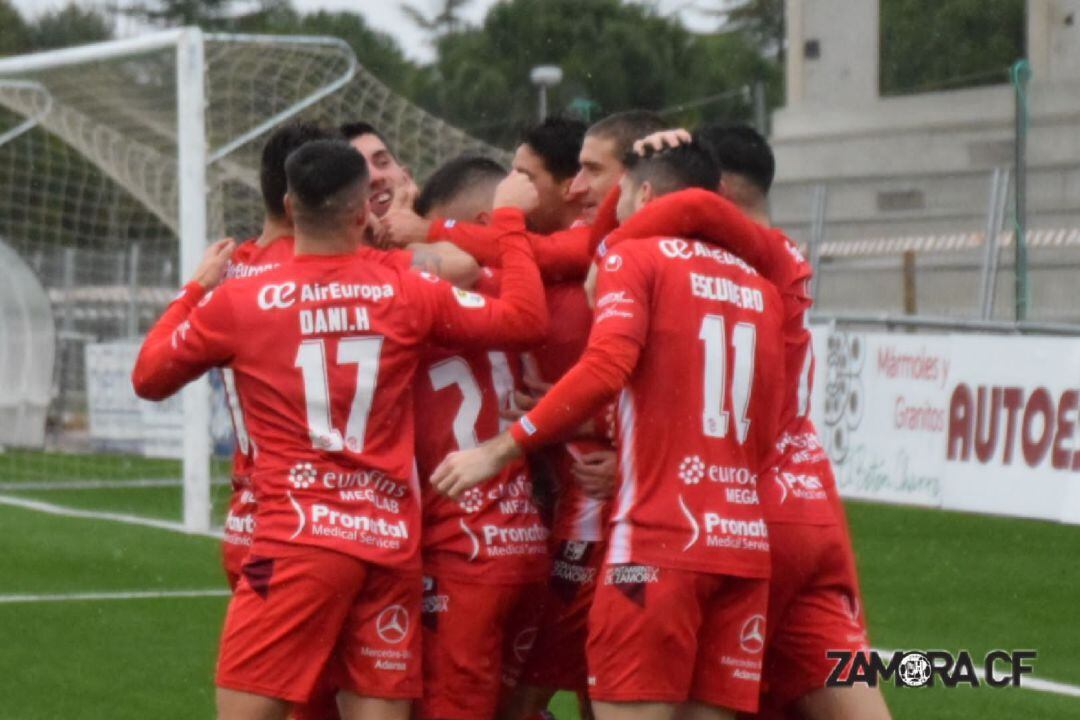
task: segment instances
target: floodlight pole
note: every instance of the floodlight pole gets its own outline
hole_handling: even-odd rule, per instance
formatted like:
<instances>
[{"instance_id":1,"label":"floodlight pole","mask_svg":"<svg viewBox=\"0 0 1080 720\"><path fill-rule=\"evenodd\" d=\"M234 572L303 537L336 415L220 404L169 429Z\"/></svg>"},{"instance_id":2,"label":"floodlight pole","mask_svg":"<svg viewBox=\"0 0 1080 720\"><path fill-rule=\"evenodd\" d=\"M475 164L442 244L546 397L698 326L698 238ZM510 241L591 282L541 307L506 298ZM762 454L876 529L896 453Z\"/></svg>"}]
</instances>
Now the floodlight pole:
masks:
<instances>
[{"instance_id":1,"label":"floodlight pole","mask_svg":"<svg viewBox=\"0 0 1080 720\"><path fill-rule=\"evenodd\" d=\"M207 192L206 175L207 153L205 122L204 38L199 28L184 28L177 42L176 69L179 188L180 268L181 281L193 276L207 245ZM210 530L210 399L208 382L205 376L187 386L182 395L184 425L183 440L183 524L189 531L204 532Z\"/></svg>"},{"instance_id":2,"label":"floodlight pole","mask_svg":"<svg viewBox=\"0 0 1080 720\"><path fill-rule=\"evenodd\" d=\"M543 122L548 114L548 107L547 88L557 86L563 78L563 72L559 66L551 65L534 66L530 72L530 79L538 88L538 106L539 122Z\"/></svg>"}]
</instances>

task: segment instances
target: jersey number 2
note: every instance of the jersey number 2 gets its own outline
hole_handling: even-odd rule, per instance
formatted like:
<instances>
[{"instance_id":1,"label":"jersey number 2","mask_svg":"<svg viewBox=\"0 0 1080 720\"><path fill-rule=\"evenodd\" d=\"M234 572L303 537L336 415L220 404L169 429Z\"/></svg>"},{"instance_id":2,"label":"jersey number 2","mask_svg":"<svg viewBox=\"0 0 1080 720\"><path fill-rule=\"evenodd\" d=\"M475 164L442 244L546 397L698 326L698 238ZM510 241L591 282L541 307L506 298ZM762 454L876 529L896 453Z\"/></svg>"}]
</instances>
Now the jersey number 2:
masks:
<instances>
[{"instance_id":1,"label":"jersey number 2","mask_svg":"<svg viewBox=\"0 0 1080 720\"><path fill-rule=\"evenodd\" d=\"M730 383L731 393L731 405L736 415L735 430L736 439L741 444L745 442L750 426L748 412L753 381L756 338L756 325L742 322L736 324L731 334L733 365L728 379L727 361L728 357L725 318L718 315L706 315L702 322L699 337L705 344L704 401L702 418L704 436L722 438L727 436L730 423L730 413L724 409L727 389Z\"/></svg>"}]
</instances>

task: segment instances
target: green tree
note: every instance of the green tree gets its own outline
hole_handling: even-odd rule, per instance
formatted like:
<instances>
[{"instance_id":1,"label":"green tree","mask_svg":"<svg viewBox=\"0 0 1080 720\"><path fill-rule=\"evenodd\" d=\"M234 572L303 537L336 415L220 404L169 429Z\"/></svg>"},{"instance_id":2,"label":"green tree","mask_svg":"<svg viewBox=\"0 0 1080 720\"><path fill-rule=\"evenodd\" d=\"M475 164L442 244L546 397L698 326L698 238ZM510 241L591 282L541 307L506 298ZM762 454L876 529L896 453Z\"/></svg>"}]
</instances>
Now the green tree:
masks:
<instances>
[{"instance_id":1,"label":"green tree","mask_svg":"<svg viewBox=\"0 0 1080 720\"><path fill-rule=\"evenodd\" d=\"M1024 55L1025 31L1025 4L1023 0L881 0L880 13L881 56L880 61L880 86L882 95L897 94L1005 82L1007 67Z\"/></svg>"},{"instance_id":2,"label":"green tree","mask_svg":"<svg viewBox=\"0 0 1080 720\"><path fill-rule=\"evenodd\" d=\"M666 113L673 122L693 122L700 119L749 119L749 105L736 89L754 80L776 75L750 42L740 35L700 36L688 32L678 20L661 16L647 6L610 0L510 0L491 7L482 27L445 35L436 42L437 60L422 76L416 95L429 109L484 138L505 145L513 144L521 127L535 121L536 89L529 81L529 70L537 64L557 64L564 70L564 81L548 94L552 112L593 103L600 111L593 117L635 107L659 110L688 106L686 110ZM731 94L731 102L719 104L699 104L702 99Z\"/></svg>"},{"instance_id":3,"label":"green tree","mask_svg":"<svg viewBox=\"0 0 1080 720\"><path fill-rule=\"evenodd\" d=\"M786 38L785 11L785 0L724 0L722 7L714 12L720 18L724 30L733 30L744 34L765 56L777 58L779 63L783 65Z\"/></svg>"},{"instance_id":4,"label":"green tree","mask_svg":"<svg viewBox=\"0 0 1080 720\"><path fill-rule=\"evenodd\" d=\"M93 8L84 8L71 3L62 9L50 11L31 23L29 29L30 44L34 50L41 50L65 47L107 40L113 36L110 20L104 14Z\"/></svg>"},{"instance_id":5,"label":"green tree","mask_svg":"<svg viewBox=\"0 0 1080 720\"><path fill-rule=\"evenodd\" d=\"M148 0L119 10L120 13L155 24L168 27L190 25L204 26L226 20L235 0Z\"/></svg>"},{"instance_id":6,"label":"green tree","mask_svg":"<svg viewBox=\"0 0 1080 720\"><path fill-rule=\"evenodd\" d=\"M442 0L441 8L430 16L415 5L410 3L401 3L400 8L419 28L429 33L435 38L460 31L464 26L464 21L460 13L472 0Z\"/></svg>"},{"instance_id":7,"label":"green tree","mask_svg":"<svg viewBox=\"0 0 1080 720\"><path fill-rule=\"evenodd\" d=\"M416 68L404 55L392 36L372 29L361 15L345 11L321 11L305 14L298 13L287 0L273 0L255 12L228 22L225 29L239 32L287 35L309 35L337 37L349 44L361 65L398 93L409 94Z\"/></svg>"},{"instance_id":8,"label":"green tree","mask_svg":"<svg viewBox=\"0 0 1080 720\"><path fill-rule=\"evenodd\" d=\"M30 47L29 30L23 18L9 0L0 0L0 56L19 54L27 51Z\"/></svg>"}]
</instances>

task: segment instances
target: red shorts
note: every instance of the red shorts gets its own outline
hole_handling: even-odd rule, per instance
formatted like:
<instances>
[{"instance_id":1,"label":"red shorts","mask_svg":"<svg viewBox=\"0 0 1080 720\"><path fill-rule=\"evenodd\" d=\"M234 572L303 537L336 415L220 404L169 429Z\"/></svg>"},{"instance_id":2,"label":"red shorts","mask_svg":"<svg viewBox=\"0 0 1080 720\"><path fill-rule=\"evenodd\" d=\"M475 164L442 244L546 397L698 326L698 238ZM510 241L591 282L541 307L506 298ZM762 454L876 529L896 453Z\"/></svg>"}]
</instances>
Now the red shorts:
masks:
<instances>
[{"instance_id":1,"label":"red shorts","mask_svg":"<svg viewBox=\"0 0 1080 720\"><path fill-rule=\"evenodd\" d=\"M521 681L523 674L535 647L546 602L548 581L523 584L515 605L511 610L505 626L502 654L502 696L507 699Z\"/></svg>"},{"instance_id":2,"label":"red shorts","mask_svg":"<svg viewBox=\"0 0 1080 720\"><path fill-rule=\"evenodd\" d=\"M522 598L533 586L525 584L507 585L489 585L458 581L452 574L426 574L421 619L423 630L423 698L418 711L418 717L445 720L470 720L494 717L498 705L504 665L503 649L511 632L516 610Z\"/></svg>"},{"instance_id":3,"label":"red shorts","mask_svg":"<svg viewBox=\"0 0 1080 720\"><path fill-rule=\"evenodd\" d=\"M257 508L257 504L249 487L237 486L238 481L234 480L234 487L229 502L229 508L225 521L224 537L221 545L223 566L230 588L235 590L240 578L242 567L252 545L254 534L254 518Z\"/></svg>"},{"instance_id":4,"label":"red shorts","mask_svg":"<svg viewBox=\"0 0 1080 720\"><path fill-rule=\"evenodd\" d=\"M587 650L589 671L589 696L594 700L614 702L652 702L679 703L690 700L719 707L750 712L757 710L762 662L766 636L765 621L768 585L766 580L639 565L605 565L589 618L590 628Z\"/></svg>"},{"instance_id":5,"label":"red shorts","mask_svg":"<svg viewBox=\"0 0 1080 720\"><path fill-rule=\"evenodd\" d=\"M763 708L783 708L812 691L823 687L836 662L825 655L828 650L867 651L868 645L852 548L843 525L821 526L781 523L772 523L769 527L773 581L770 585L767 621L769 633L763 677Z\"/></svg>"},{"instance_id":6,"label":"red shorts","mask_svg":"<svg viewBox=\"0 0 1080 720\"><path fill-rule=\"evenodd\" d=\"M308 701L326 667L333 661L340 687L367 697L406 699L419 697L421 685L419 616L421 589L420 575L376 566L341 553L303 546L275 545L272 552L262 556L249 555L242 571L242 578L230 602L223 631L216 678L217 686L300 703Z\"/></svg>"},{"instance_id":7,"label":"red shorts","mask_svg":"<svg viewBox=\"0 0 1080 720\"><path fill-rule=\"evenodd\" d=\"M583 692L587 689L587 669L585 651L588 634L588 619L596 587L596 580L606 553L606 543L565 540L560 540L556 549L536 641L522 677L522 683L529 686Z\"/></svg>"},{"instance_id":8,"label":"red shorts","mask_svg":"<svg viewBox=\"0 0 1080 720\"><path fill-rule=\"evenodd\" d=\"M223 541L221 545L222 555L222 563L230 590L235 591L240 580L243 563L247 556L250 548L246 546L236 545Z\"/></svg>"}]
</instances>

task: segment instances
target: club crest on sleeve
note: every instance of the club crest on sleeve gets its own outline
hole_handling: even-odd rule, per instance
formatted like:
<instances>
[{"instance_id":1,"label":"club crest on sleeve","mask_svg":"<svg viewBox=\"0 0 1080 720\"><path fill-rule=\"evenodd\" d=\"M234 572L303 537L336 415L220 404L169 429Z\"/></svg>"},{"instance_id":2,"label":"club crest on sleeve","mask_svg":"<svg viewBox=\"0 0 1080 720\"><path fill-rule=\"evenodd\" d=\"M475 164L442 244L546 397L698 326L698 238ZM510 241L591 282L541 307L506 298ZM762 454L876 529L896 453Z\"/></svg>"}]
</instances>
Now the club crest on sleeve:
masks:
<instances>
[{"instance_id":1,"label":"club crest on sleeve","mask_svg":"<svg viewBox=\"0 0 1080 720\"><path fill-rule=\"evenodd\" d=\"M622 268L623 262L621 256L615 253L611 253L604 259L604 270L610 272L615 272Z\"/></svg>"}]
</instances>

